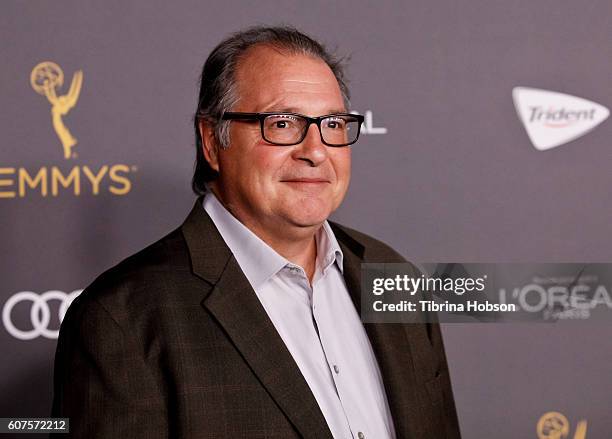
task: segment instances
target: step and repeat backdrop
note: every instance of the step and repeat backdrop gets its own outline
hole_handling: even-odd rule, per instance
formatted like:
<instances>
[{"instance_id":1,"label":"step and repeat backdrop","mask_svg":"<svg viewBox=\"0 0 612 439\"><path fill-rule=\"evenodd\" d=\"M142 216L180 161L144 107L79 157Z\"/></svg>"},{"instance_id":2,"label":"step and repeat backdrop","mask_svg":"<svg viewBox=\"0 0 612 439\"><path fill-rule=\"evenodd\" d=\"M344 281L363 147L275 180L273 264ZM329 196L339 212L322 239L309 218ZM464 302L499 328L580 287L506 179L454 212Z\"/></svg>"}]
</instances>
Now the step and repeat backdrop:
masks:
<instances>
[{"instance_id":1,"label":"step and repeat backdrop","mask_svg":"<svg viewBox=\"0 0 612 439\"><path fill-rule=\"evenodd\" d=\"M248 2L109 0L103 2L6 0L0 6L0 258L0 417L42 417L50 415L54 350L60 322L70 303L98 274L180 225L195 200L190 185L195 155L192 120L196 103L198 74L209 51L229 33L254 24L290 24L312 35L347 58L353 110L365 115L364 135L353 148L353 177L348 197L333 219L386 241L410 260L430 262L535 263L568 262L612 262L612 123L607 119L612 102L612 3L607 0L580 1L368 1ZM546 323L444 323L443 329L462 433L465 438L547 438L604 439L612 437L612 319L589 319L584 313ZM605 288L592 308L612 308L611 291ZM542 288L540 294L572 295L570 290Z\"/></svg>"}]
</instances>

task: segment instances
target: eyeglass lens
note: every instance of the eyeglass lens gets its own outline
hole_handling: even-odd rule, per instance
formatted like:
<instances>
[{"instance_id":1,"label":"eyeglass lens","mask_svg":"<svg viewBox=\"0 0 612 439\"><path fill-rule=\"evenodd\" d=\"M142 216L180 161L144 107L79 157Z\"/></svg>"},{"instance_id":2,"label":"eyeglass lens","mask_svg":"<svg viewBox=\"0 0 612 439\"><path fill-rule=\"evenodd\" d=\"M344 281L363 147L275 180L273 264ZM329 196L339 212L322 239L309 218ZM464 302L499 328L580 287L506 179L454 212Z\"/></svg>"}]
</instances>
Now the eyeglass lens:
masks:
<instances>
[{"instance_id":1,"label":"eyeglass lens","mask_svg":"<svg viewBox=\"0 0 612 439\"><path fill-rule=\"evenodd\" d=\"M266 140L273 143L284 144L293 144L298 143L304 138L308 123L306 119L293 115L280 114L278 115L270 115L265 118L263 122L263 135ZM331 116L321 120L320 131L324 142L331 145L344 145L349 144L355 141L359 133L359 122L357 119L347 115L338 115L336 116Z\"/></svg>"}]
</instances>

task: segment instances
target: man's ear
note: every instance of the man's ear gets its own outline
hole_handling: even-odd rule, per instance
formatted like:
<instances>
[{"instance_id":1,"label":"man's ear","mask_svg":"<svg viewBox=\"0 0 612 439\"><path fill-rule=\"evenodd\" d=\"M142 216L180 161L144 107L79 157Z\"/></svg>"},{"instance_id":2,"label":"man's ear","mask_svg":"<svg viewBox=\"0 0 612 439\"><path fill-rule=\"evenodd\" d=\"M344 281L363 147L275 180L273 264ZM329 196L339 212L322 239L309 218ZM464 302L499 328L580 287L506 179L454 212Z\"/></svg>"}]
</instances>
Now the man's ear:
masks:
<instances>
[{"instance_id":1,"label":"man's ear","mask_svg":"<svg viewBox=\"0 0 612 439\"><path fill-rule=\"evenodd\" d=\"M204 157L212 169L219 172L219 165L218 156L219 146L211 123L207 120L201 119L199 123L199 130L201 138Z\"/></svg>"}]
</instances>

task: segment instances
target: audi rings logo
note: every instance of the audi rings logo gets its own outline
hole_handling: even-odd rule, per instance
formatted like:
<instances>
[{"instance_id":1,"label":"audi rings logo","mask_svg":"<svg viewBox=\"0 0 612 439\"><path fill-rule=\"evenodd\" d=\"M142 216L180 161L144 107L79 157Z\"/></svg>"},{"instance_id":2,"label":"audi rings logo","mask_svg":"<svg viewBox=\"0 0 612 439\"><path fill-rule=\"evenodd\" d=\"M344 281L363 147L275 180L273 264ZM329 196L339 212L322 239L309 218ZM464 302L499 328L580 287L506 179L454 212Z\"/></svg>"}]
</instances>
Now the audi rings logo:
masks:
<instances>
[{"instance_id":1,"label":"audi rings logo","mask_svg":"<svg viewBox=\"0 0 612 439\"><path fill-rule=\"evenodd\" d=\"M2 313L2 321L7 331L14 337L21 340L31 340L41 336L50 339L57 339L59 334L59 329L51 329L50 327L52 312L52 303L59 302L58 313L59 322L62 321L68 308L72 302L83 290L76 290L70 293L65 293L61 291L53 290L38 294L28 291L18 292L8 299L3 308ZM32 329L21 329L16 326L14 322L14 308L22 303L30 304L29 315Z\"/></svg>"}]
</instances>

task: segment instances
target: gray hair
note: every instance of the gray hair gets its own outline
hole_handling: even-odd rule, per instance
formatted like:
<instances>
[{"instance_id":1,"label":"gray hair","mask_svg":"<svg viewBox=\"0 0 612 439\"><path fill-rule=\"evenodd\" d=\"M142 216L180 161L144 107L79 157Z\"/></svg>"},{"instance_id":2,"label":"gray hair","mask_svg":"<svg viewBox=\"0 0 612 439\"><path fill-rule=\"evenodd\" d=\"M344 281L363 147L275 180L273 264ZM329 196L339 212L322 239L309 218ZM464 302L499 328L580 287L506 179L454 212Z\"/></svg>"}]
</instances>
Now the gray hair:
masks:
<instances>
[{"instance_id":1,"label":"gray hair","mask_svg":"<svg viewBox=\"0 0 612 439\"><path fill-rule=\"evenodd\" d=\"M201 118L212 124L216 141L223 149L229 146L229 121L221 120L223 113L230 110L239 100L235 76L238 63L249 49L257 45L266 45L286 51L290 54L302 54L318 58L325 62L332 71L338 83L345 105L348 111L350 96L344 72L343 60L328 52L322 44L294 28L286 26L256 26L233 34L218 45L211 53L204 64L200 80L200 91L194 121L196 144L196 161L192 184L193 191L199 195L206 192L205 183L217 179L217 174L206 161L202 149L202 140L199 129Z\"/></svg>"}]
</instances>

